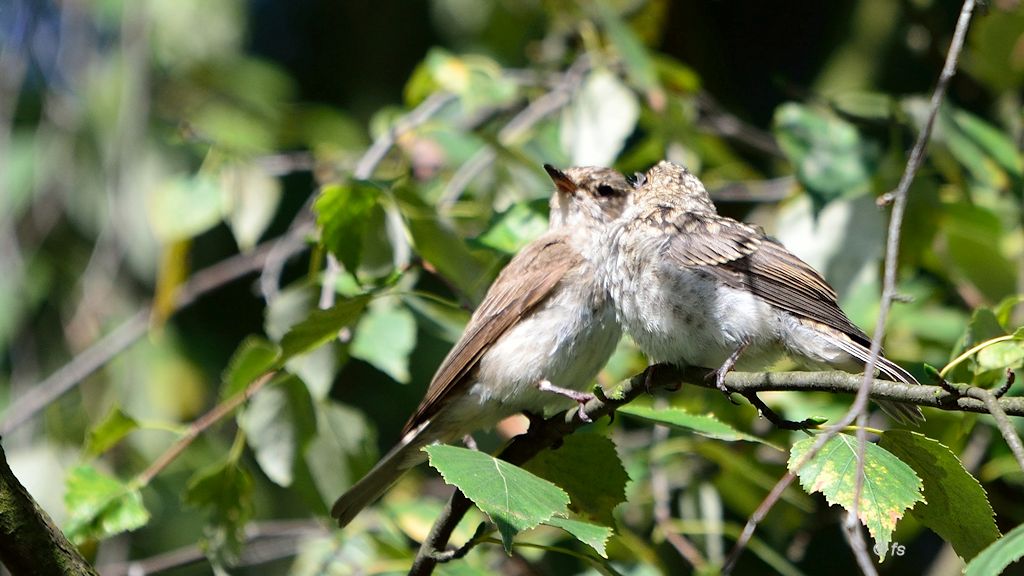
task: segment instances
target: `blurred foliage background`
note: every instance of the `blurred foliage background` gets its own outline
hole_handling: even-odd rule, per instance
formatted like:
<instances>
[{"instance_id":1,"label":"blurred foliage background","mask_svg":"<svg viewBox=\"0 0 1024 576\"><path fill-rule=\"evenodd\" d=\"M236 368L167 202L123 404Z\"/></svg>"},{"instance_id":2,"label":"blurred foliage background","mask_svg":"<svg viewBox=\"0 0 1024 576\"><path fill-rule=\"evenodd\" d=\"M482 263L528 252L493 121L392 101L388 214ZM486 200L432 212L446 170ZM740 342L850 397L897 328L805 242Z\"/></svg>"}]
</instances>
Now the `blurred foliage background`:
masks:
<instances>
[{"instance_id":1,"label":"blurred foliage background","mask_svg":"<svg viewBox=\"0 0 1024 576\"><path fill-rule=\"evenodd\" d=\"M4 447L16 473L48 512L74 535L104 574L126 574L131 560L170 574L204 574L227 565L238 574L325 574L402 573L447 493L435 472L420 468L345 532L330 531L325 508L390 445L473 307L510 254L544 230L550 184L540 167L600 164L637 172L666 157L683 163L704 179L724 214L761 224L828 277L853 321L867 329L874 325L887 214L874 200L895 187L942 63L960 5L936 0L797 2L495 0L363 1L306 0L3 0L0 7L0 400ZM911 198L901 254L900 293L887 336L887 354L924 378L923 363L941 367L967 347L1018 328L1024 252L1021 230L1024 54L1024 10L1011 0L993 0L976 19ZM785 455L760 445L672 434L617 420L612 433L632 479L608 556L622 574L687 573L692 570L664 539L667 526L691 539L708 561L717 562L785 466ZM241 412L203 434L151 482L138 476L200 415L228 394L221 379L241 343L246 354L276 340L321 303L366 291L380 294L340 337L288 362L289 376L262 390ZM761 528L736 573L855 574L839 525L839 513L792 487ZM951 447L983 483L1003 531L1024 522L1023 476L986 418L930 411L923 432ZM496 546L482 546L444 573L592 574L594 565L568 554L519 547L510 559ZM140 338L59 399L40 401L40 381L134 318ZM894 537L907 551L880 566L883 573L959 574L961 563L939 537L907 518ZM716 392L686 389L669 400L787 445L796 437L769 428L748 405L733 407ZM221 284L178 312L180 292L196 271L237 255L254 272ZM954 380L990 384L1024 362L1021 346L1012 344L961 365ZM109 481L138 495L107 525L74 514L91 488ZM765 399L789 418L841 415L848 398L777 393ZM609 384L643 369L645 361L626 341L600 378ZM587 551L556 531L538 530L525 540ZM376 140L387 153L372 166L367 151ZM651 518L658 504L671 509L669 525ZM312 200L324 190L316 209L322 235L312 227ZM479 438L485 449L499 445L499 433Z\"/></svg>"}]
</instances>

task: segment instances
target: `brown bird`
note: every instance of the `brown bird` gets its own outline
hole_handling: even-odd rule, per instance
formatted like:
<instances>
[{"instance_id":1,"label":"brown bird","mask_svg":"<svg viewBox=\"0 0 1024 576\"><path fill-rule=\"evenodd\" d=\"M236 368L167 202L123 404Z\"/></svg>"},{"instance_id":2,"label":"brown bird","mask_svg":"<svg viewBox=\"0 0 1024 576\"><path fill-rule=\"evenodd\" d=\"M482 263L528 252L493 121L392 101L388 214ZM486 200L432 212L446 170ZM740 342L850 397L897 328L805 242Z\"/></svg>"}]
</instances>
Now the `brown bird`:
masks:
<instances>
[{"instance_id":1,"label":"brown bird","mask_svg":"<svg viewBox=\"0 0 1024 576\"><path fill-rule=\"evenodd\" d=\"M834 289L810 266L758 228L719 215L700 180L681 166L664 160L650 169L634 193L633 205L610 230L605 282L614 300L620 323L644 352L655 362L716 368L716 385L725 392L724 377L734 366L762 368L783 353L809 367L861 371L869 357L870 338L841 311ZM888 402L880 405L889 414L906 423L924 419L918 407ZM918 383L909 372L882 356L877 361L877 369L888 378L907 383Z\"/></svg>"},{"instance_id":2,"label":"brown bird","mask_svg":"<svg viewBox=\"0 0 1024 576\"><path fill-rule=\"evenodd\" d=\"M612 169L585 167L560 170L544 165L557 188L551 201L549 230L514 257L495 280L458 341L438 369L420 405L404 427L400 442L365 476L336 501L331 513L344 527L364 508L382 495L408 469L427 459L421 448L433 442L449 442L479 430L491 428L504 417L520 412L544 413L568 408L590 384L609 358L622 334L612 305L596 274L601 263L595 259L605 228L627 208L633 188L622 175Z\"/></svg>"}]
</instances>

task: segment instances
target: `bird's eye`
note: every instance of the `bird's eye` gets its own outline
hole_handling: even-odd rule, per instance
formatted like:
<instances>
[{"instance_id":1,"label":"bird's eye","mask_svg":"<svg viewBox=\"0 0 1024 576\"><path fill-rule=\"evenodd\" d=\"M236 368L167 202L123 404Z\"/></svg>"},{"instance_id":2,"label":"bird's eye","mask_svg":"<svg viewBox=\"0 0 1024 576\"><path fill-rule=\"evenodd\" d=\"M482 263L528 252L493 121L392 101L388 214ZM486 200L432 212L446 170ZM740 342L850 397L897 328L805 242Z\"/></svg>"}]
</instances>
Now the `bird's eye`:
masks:
<instances>
[{"instance_id":1,"label":"bird's eye","mask_svg":"<svg viewBox=\"0 0 1024 576\"><path fill-rule=\"evenodd\" d=\"M616 191L612 186L606 184L602 184L597 187L597 192L599 196L603 197L607 197L615 195Z\"/></svg>"}]
</instances>

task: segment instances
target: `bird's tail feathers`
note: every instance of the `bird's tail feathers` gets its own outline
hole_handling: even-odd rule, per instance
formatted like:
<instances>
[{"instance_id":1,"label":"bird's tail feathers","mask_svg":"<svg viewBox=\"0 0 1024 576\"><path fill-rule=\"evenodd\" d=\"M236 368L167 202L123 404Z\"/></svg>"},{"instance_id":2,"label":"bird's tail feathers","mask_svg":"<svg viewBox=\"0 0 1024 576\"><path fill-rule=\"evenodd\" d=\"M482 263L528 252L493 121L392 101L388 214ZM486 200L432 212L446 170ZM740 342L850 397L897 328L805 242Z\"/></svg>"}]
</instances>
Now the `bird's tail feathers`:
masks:
<instances>
[{"instance_id":1,"label":"bird's tail feathers","mask_svg":"<svg viewBox=\"0 0 1024 576\"><path fill-rule=\"evenodd\" d=\"M918 425L926 420L919 407L915 405L884 401L876 401L883 412L902 424L913 425ZM915 377L899 365L880 355L876 361L876 368L882 375L891 380L911 384L919 384ZM866 364L870 356L870 350L858 343L845 338L834 338L835 343L862 363Z\"/></svg>"},{"instance_id":2,"label":"bird's tail feathers","mask_svg":"<svg viewBox=\"0 0 1024 576\"><path fill-rule=\"evenodd\" d=\"M352 486L333 504L331 511L332 517L336 518L340 527L346 527L363 509L377 500L410 468L426 460L426 456L420 449L432 440L426 431L431 421L427 421L405 435L365 476Z\"/></svg>"}]
</instances>

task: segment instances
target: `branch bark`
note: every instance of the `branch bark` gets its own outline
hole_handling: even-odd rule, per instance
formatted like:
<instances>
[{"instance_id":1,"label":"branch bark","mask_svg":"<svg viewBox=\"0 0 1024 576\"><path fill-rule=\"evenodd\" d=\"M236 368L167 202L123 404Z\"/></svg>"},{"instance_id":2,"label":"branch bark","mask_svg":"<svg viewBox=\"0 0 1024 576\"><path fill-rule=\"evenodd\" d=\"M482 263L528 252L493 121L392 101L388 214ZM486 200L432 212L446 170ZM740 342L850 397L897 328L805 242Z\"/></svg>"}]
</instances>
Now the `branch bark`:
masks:
<instances>
[{"instance_id":1,"label":"branch bark","mask_svg":"<svg viewBox=\"0 0 1024 576\"><path fill-rule=\"evenodd\" d=\"M51 518L39 506L13 473L8 464L2 446L0 446L0 561L14 575L46 575L57 574L99 576L96 572L54 524Z\"/></svg>"}]
</instances>

